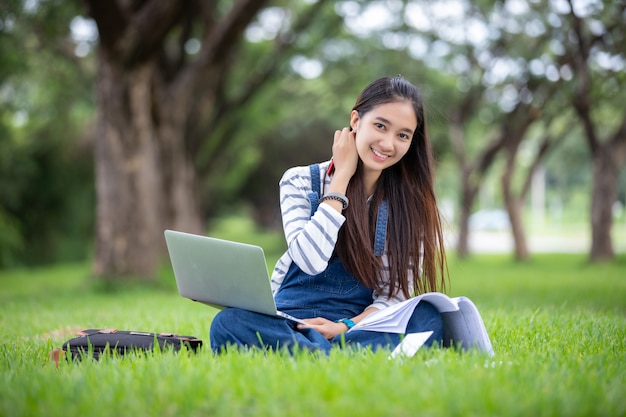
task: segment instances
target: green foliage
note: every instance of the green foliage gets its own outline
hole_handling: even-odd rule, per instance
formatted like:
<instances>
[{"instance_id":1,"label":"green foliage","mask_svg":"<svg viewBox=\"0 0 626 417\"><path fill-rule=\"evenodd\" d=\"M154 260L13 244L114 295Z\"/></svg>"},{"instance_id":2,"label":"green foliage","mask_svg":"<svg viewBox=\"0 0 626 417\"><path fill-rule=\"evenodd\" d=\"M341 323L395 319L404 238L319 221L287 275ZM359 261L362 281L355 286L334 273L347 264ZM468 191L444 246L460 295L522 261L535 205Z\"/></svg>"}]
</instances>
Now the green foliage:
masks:
<instances>
[{"instance_id":1,"label":"green foliage","mask_svg":"<svg viewBox=\"0 0 626 417\"><path fill-rule=\"evenodd\" d=\"M0 16L0 51L7 51L0 68L0 267L40 264L54 261L83 259L87 256L94 216L93 189L93 168L90 145L83 131L93 109L91 94L92 71L89 60L79 61L71 49L73 44L67 41L70 20L79 13L76 6L51 2L38 2L28 9L23 2L14 1Z\"/></svg>"},{"instance_id":2,"label":"green foliage","mask_svg":"<svg viewBox=\"0 0 626 417\"><path fill-rule=\"evenodd\" d=\"M579 77L567 78L571 71L563 61L563 49L573 47L567 14L549 2L530 2L515 10L514 3L489 0L459 3L467 12L442 16L423 14L431 28L419 28L409 22L417 10L434 11L435 2L414 0L370 2L361 1L327 3L308 29L289 38L285 33L254 40L249 36L233 56L227 83L219 91L220 97L238 97L265 68L275 65L278 73L262 84L256 96L219 117L206 133L203 149L197 155L206 220L226 212L249 208L257 224L278 228L278 180L287 167L315 162L330 158L333 131L344 126L358 92L373 78L401 73L423 89L431 135L439 164L437 179L439 195L450 201L457 201L460 174L450 152L448 123L462 99L475 90L488 90L467 124L467 156L476 155L494 134L504 88L534 82L533 97L545 118L553 114L559 127L575 124L576 116L565 109ZM68 30L73 19L83 13L80 2L6 0L0 10L0 224L0 268L82 259L89 255L95 213L93 166L91 152L95 55L78 58L75 52L77 43ZM625 43L622 4L604 0L582 5L585 30L604 31L597 39L606 41L592 48L593 114L601 127L600 135L605 138L622 119L626 75L620 58ZM560 220L586 221L591 168L580 128L570 133L546 163L548 211ZM269 11L285 10L281 24L298 18L316 2L276 0L269 3ZM469 36L460 36L456 30L468 23L488 22L490 36L481 43ZM359 31L366 23L361 14L375 7L388 8L390 21L382 18L374 31ZM545 103L546 71L552 66L560 67L561 83L552 101ZM323 70L319 78L306 79L296 64L303 59L318 63ZM507 75L498 83L486 83L483 71L496 69L495 57L510 65L496 67ZM179 50L181 31L168 35L166 51ZM626 171L621 170L619 200L626 202ZM272 51L285 39L291 41L284 56L275 56ZM225 17L233 2L219 1L217 14ZM486 188L500 188L495 173L485 181ZM254 30L269 13L265 9L252 25ZM204 30L199 23L190 29L195 37ZM470 65L472 60L490 64L481 69ZM193 61L193 52L187 52L187 61ZM449 16L463 16L459 23ZM542 70L530 71L531 63ZM409 9L417 4L424 9Z\"/></svg>"},{"instance_id":3,"label":"green foliage","mask_svg":"<svg viewBox=\"0 0 626 417\"><path fill-rule=\"evenodd\" d=\"M375 38L357 38L342 29L335 36L322 39L317 45L310 45L304 54L308 58L318 60L324 67L323 73L319 78L307 79L301 76L293 69L286 69L286 77L265 94L261 94L246 114L246 126L253 126L248 132L250 145L259 148L258 160L247 172L238 188L233 188L232 198L237 202L245 202L257 209L256 218L263 226L278 227L278 182L285 170L295 165L305 165L326 160L331 158L334 131L347 126L350 113L360 91L371 81L382 76L393 76L400 74L419 85L425 97L430 129L438 158L444 159L449 151L447 138L446 111L440 90L450 80L411 58L405 50L399 51L386 48ZM270 127L264 124L269 119L276 120ZM455 171L449 171L449 175L456 175Z\"/></svg>"},{"instance_id":4,"label":"green foliage","mask_svg":"<svg viewBox=\"0 0 626 417\"><path fill-rule=\"evenodd\" d=\"M473 352L463 353L450 350L421 350L409 360L388 360L387 352L347 351L334 350L329 357L302 353L292 357L283 354L241 351L215 357L208 348L208 332L215 310L182 298L172 289L137 289L120 293L92 292L84 281L89 269L84 264L0 272L0 325L5 333L0 346L0 416L156 415L221 416L269 415L302 416L336 415L523 416L617 416L626 414L625 388L626 284L622 278L626 260L623 256L611 265L588 265L583 256L543 255L528 264L519 265L502 256L481 256L462 263L451 259L452 295L467 294L479 305L497 354L491 358ZM47 355L77 330L88 327L112 327L151 331L170 331L202 337L206 346L197 354L167 352L61 364L57 370Z\"/></svg>"}]
</instances>

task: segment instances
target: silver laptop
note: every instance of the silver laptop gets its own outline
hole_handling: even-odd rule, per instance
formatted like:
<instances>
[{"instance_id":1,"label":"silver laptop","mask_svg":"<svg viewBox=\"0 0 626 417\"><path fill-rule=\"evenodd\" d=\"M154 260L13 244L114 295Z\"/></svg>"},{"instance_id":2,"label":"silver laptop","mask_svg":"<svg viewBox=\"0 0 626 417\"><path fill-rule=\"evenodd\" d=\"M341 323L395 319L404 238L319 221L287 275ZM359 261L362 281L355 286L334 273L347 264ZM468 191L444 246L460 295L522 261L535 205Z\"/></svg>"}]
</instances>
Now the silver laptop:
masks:
<instances>
[{"instance_id":1,"label":"silver laptop","mask_svg":"<svg viewBox=\"0 0 626 417\"><path fill-rule=\"evenodd\" d=\"M307 324L301 320L277 310L272 292L264 253L262 247L175 231L167 230L164 233L179 293L184 297L221 309L228 307L235 307L269 315L277 315L299 323Z\"/></svg>"}]
</instances>

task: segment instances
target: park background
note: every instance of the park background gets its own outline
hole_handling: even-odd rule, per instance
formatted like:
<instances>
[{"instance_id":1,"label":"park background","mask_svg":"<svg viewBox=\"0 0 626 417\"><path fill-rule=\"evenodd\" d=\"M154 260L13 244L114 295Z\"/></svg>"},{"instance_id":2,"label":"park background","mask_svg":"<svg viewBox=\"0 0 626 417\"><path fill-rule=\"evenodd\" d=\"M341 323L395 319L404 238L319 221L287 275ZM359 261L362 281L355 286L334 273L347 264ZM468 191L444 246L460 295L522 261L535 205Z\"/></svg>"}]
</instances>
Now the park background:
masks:
<instances>
[{"instance_id":1,"label":"park background","mask_svg":"<svg viewBox=\"0 0 626 417\"><path fill-rule=\"evenodd\" d=\"M0 397L0 415L78 415L107 386L104 394L119 412L128 409L140 414L213 413L222 415L275 414L271 398L281 378L294 378L292 388L279 397L291 404L288 414L318 415L336 411L402 415L420 409L416 405L390 406L389 401L344 401L333 392L361 388L357 376L389 378L391 386L377 392L388 399L412 394L426 380L440 388L415 397L430 415L624 415L625 360L626 144L626 5L619 1L582 0L432 1L407 0L353 1L309 0L279 1L112 1L6 0L0 6L0 323L7 337L0 350L5 390ZM201 360L166 356L61 368L57 374L48 366L47 353L82 327L111 327L186 332L207 339L213 310L185 303L176 293L162 233L167 228L260 244L266 249L270 266L284 249L278 201L278 180L288 167L329 159L334 130L345 126L356 96L370 80L401 74L422 89L437 166L436 190L446 226L446 244L450 257L451 295L470 295L481 308L497 354L494 360L451 352L427 353L404 368L389 365L384 356L353 357L348 355L298 360L241 353L235 360L202 354ZM220 384L222 402L212 403L199 388L159 381L152 388L179 396L169 405L146 387L156 369L175 379L177 370L190 379ZM301 407L288 402L287 393L302 395L311 377L326 388L321 398L306 396ZM344 387L333 371L353 375ZM518 386L535 386L530 398L517 391ZM464 390L464 403L445 401ZM118 384L127 377L139 382L135 385ZM222 371L221 380L211 372L211 365ZM65 408L74 394L78 398L70 410ZM266 385L247 386L240 378ZM472 382L495 368L480 384Z\"/></svg>"}]
</instances>

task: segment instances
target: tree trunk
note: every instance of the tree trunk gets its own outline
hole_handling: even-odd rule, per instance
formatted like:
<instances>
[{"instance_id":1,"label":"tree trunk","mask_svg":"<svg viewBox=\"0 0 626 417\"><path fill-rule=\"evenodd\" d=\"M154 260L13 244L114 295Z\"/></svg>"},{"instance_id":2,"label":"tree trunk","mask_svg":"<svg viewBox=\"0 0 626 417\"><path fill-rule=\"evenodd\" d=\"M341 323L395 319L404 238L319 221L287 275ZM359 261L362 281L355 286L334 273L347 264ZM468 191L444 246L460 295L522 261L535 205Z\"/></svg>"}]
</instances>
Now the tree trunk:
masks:
<instances>
[{"instance_id":1,"label":"tree trunk","mask_svg":"<svg viewBox=\"0 0 626 417\"><path fill-rule=\"evenodd\" d=\"M98 109L96 142L95 146L97 215L96 245L93 269L96 276L119 277L129 273L135 273L142 277L150 277L155 260L151 258L158 253L154 248L158 241L157 227L163 217L162 207L153 205L154 201L163 202L163 195L158 168L159 162L158 148L147 112L149 108L142 108L138 103L145 101L145 95L149 93L149 85L152 74L149 66L145 65L131 72L126 71L107 60L99 59L97 98Z\"/></svg>"},{"instance_id":2,"label":"tree trunk","mask_svg":"<svg viewBox=\"0 0 626 417\"><path fill-rule=\"evenodd\" d=\"M576 36L575 48L564 55L574 70L575 91L572 97L572 103L581 121L592 158L592 172L591 219L592 239L589 257L590 261L605 261L614 259L614 253L611 236L612 220L612 209L617 197L617 185L620 166L626 157L626 118L624 114L615 119L621 121L614 134L605 143L601 139L601 132L608 130L606 118L594 120L593 114L604 115L600 102L606 102L609 96L604 97L602 90L609 91L601 81L605 76L591 76L594 72L591 55L602 53L612 55L614 51L623 51L623 45L614 41L623 37L612 37L612 29L623 26L623 19L620 13L614 13L615 21L605 23L606 32L600 35L586 29L587 21L578 15L570 0L570 18L572 31ZM611 104L615 91L619 91L619 84L610 86ZM621 12L626 9L622 5Z\"/></svg>"},{"instance_id":3,"label":"tree trunk","mask_svg":"<svg viewBox=\"0 0 626 417\"><path fill-rule=\"evenodd\" d=\"M469 219L475 198L479 188L471 183L467 175L462 178L461 200L460 205L460 212L457 225L458 225L458 234L456 250L458 257L462 259L466 258L470 255L469 240Z\"/></svg>"},{"instance_id":4,"label":"tree trunk","mask_svg":"<svg viewBox=\"0 0 626 417\"><path fill-rule=\"evenodd\" d=\"M184 141L179 138L182 129L180 117L159 117L158 100L155 100L155 65L151 60L131 69L122 67L113 60L99 59L97 95L98 109L96 143L95 147L97 215L95 259L93 265L94 274L111 280L122 279L132 276L146 280L153 279L159 260L165 252L163 233L166 226L192 232L199 232L201 223L197 202L193 199L195 184L193 164L185 158ZM185 106L181 105L176 111L183 112Z\"/></svg>"},{"instance_id":5,"label":"tree trunk","mask_svg":"<svg viewBox=\"0 0 626 417\"><path fill-rule=\"evenodd\" d=\"M457 255L461 258L465 258L470 255L469 240L469 219L474 202L480 188L481 183L486 173L494 161L495 157L502 147L502 140L497 139L490 142L476 159L475 164L470 165L465 160L465 154L457 152L456 154L458 163L460 167L461 179L461 193L458 223Z\"/></svg>"},{"instance_id":6,"label":"tree trunk","mask_svg":"<svg viewBox=\"0 0 626 417\"><path fill-rule=\"evenodd\" d=\"M530 256L526 236L523 225L522 214L523 199L515 198L512 191L511 181L513 172L513 163L508 163L505 173L502 177L503 196L504 201L511 225L511 229L514 242L514 256L517 261L524 261L528 260Z\"/></svg>"},{"instance_id":7,"label":"tree trunk","mask_svg":"<svg viewBox=\"0 0 626 417\"><path fill-rule=\"evenodd\" d=\"M237 0L226 15L217 17L218 4L199 1L171 2L155 0L137 2L85 0L90 15L98 24L97 129L95 149L97 211L94 274L106 282L131 278L154 279L156 269L166 252L163 231L168 228L195 233L203 233L195 158L206 135L197 134L219 106L215 101L227 79L227 69L240 46L243 32L267 0ZM202 48L196 57L188 57L184 47L186 41L194 36L192 29L197 24L200 28ZM321 6L311 8L313 17Z\"/></svg>"},{"instance_id":8,"label":"tree trunk","mask_svg":"<svg viewBox=\"0 0 626 417\"><path fill-rule=\"evenodd\" d=\"M592 168L593 176L592 185L593 183L591 203L591 228L592 234L590 254L590 260L595 261L601 261L612 260L614 256L614 251L611 238L612 220L612 210L614 202L617 200L617 180L619 172L618 163L614 147L606 145L598 148L597 152L593 154Z\"/></svg>"},{"instance_id":9,"label":"tree trunk","mask_svg":"<svg viewBox=\"0 0 626 417\"><path fill-rule=\"evenodd\" d=\"M523 133L517 140L513 140L507 147L508 156L506 162L504 172L501 178L503 197L504 202L511 226L511 231L513 236L514 246L514 256L517 261L524 261L528 260L530 256L522 219L522 213L523 197L516 198L513 191L512 181L514 174L516 156Z\"/></svg>"}]
</instances>

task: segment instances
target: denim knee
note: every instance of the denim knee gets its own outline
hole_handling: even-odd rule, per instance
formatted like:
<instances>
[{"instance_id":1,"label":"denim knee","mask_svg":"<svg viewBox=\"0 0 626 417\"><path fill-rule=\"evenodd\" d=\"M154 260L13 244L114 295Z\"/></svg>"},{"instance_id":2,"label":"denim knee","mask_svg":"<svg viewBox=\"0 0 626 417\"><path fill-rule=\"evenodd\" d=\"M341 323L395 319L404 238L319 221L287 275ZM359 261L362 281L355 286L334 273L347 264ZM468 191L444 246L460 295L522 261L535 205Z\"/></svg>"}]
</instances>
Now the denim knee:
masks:
<instances>
[{"instance_id":1,"label":"denim knee","mask_svg":"<svg viewBox=\"0 0 626 417\"><path fill-rule=\"evenodd\" d=\"M443 341L443 319L441 314L434 305L425 301L420 301L414 311L407 325L406 333L415 333L428 331L432 331L433 333L426 342L425 345L430 346L441 346Z\"/></svg>"},{"instance_id":2,"label":"denim knee","mask_svg":"<svg viewBox=\"0 0 626 417\"><path fill-rule=\"evenodd\" d=\"M247 346L254 346L261 345L258 335L258 329L269 327L268 321L274 319L272 317L242 309L234 308L228 308L219 312L213 319L210 330L210 340L211 348L217 353L230 345Z\"/></svg>"},{"instance_id":3,"label":"denim knee","mask_svg":"<svg viewBox=\"0 0 626 417\"><path fill-rule=\"evenodd\" d=\"M226 309L218 312L211 322L210 333L210 343L211 347L214 351L219 352L223 348L230 343L234 343L233 336L229 330L229 323L232 323L235 315L232 309Z\"/></svg>"},{"instance_id":4,"label":"denim knee","mask_svg":"<svg viewBox=\"0 0 626 417\"><path fill-rule=\"evenodd\" d=\"M315 341L311 341L295 330L295 326L289 321L278 316L267 315L236 308L229 308L222 311L215 316L210 330L210 344L214 352L218 353L230 346L236 346L248 348L274 349L291 348L297 343L305 347L315 347Z\"/></svg>"}]
</instances>

